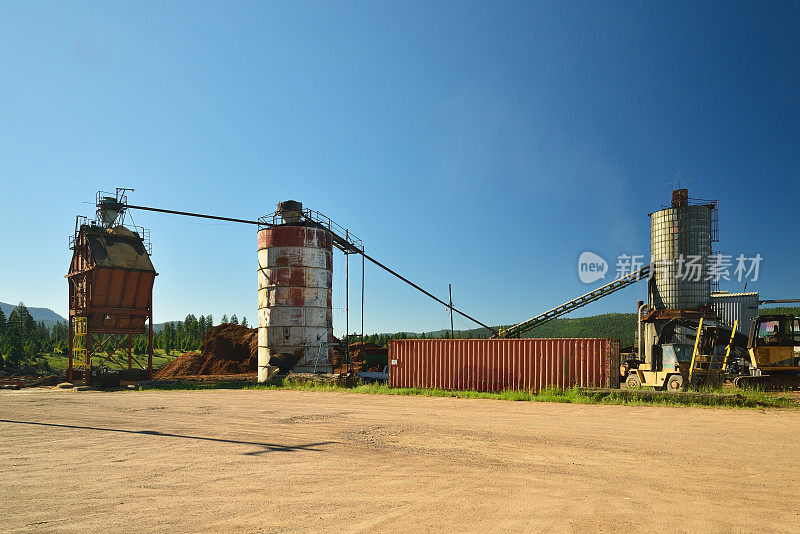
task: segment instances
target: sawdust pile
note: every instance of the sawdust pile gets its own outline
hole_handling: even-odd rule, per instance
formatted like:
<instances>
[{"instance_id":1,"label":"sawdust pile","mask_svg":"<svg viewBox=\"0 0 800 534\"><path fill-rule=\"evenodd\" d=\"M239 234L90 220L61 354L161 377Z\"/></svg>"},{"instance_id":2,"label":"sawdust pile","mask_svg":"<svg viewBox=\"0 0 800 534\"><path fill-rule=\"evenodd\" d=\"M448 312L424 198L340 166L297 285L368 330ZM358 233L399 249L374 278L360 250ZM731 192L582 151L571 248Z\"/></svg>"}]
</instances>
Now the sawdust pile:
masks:
<instances>
[{"instance_id":1,"label":"sawdust pile","mask_svg":"<svg viewBox=\"0 0 800 534\"><path fill-rule=\"evenodd\" d=\"M257 330L233 324L222 324L209 330L204 339L201 353L187 353L180 356L154 373L154 378L161 379L169 379L184 376L253 374L257 373Z\"/></svg>"}]
</instances>

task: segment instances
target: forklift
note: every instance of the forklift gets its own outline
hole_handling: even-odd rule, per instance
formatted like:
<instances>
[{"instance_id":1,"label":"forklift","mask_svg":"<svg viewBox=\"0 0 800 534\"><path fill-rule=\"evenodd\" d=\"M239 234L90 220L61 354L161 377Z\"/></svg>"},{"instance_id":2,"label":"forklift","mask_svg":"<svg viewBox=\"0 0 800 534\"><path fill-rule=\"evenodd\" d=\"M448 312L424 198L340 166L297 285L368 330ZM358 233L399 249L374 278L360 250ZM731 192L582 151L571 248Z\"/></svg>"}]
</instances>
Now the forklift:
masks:
<instances>
[{"instance_id":1,"label":"forklift","mask_svg":"<svg viewBox=\"0 0 800 534\"><path fill-rule=\"evenodd\" d=\"M626 382L627 388L635 388L643 386L675 392L683 390L688 387L699 388L705 385L721 385L725 380L727 368L734 346L738 320L731 330L721 327L704 324L704 318L699 318L693 345L682 343L666 343L653 347L650 362L644 362L629 370Z\"/></svg>"}]
</instances>

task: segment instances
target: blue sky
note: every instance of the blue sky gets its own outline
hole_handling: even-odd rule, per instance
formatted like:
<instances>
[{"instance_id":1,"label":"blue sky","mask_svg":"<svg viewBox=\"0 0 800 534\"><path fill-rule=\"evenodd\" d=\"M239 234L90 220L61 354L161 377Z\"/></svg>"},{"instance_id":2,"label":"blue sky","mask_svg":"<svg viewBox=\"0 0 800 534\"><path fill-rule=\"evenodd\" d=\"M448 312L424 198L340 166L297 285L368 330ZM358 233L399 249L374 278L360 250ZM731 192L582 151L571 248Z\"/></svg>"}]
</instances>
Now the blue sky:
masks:
<instances>
[{"instance_id":1,"label":"blue sky","mask_svg":"<svg viewBox=\"0 0 800 534\"><path fill-rule=\"evenodd\" d=\"M91 214L95 190L132 186L131 203L252 219L273 211L278 200L295 199L328 215L363 239L368 252L443 298L452 282L455 304L490 324L517 322L589 290L577 277L577 257L587 249L612 260L620 253L648 253L649 213L668 202L676 172L691 178L690 196L720 200L720 251L764 256L759 281L748 285L767 298L800 298L797 208L800 185L800 3L597 2L4 2L0 7L0 174L3 184L0 200L0 300L67 311L68 239L76 214ZM256 234L249 226L134 212L134 221L151 229L157 277L154 306L156 322L202 313L256 316ZM449 325L446 309L373 267L366 267L366 331L433 330ZM575 316L632 311L645 290L643 283L580 310ZM343 332L343 271L338 257L334 279L336 333ZM353 301L359 299L359 263L351 271ZM723 284L722 289L741 290L741 284Z\"/></svg>"}]
</instances>

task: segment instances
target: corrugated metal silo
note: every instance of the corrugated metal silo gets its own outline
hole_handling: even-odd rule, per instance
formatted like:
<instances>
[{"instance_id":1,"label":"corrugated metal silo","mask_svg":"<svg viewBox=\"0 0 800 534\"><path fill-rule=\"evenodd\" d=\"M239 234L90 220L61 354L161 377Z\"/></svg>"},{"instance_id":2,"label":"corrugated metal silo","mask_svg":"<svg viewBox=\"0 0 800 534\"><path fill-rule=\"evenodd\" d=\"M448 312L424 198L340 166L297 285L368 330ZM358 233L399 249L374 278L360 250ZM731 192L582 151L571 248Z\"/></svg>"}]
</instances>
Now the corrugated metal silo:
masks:
<instances>
[{"instance_id":1,"label":"corrugated metal silo","mask_svg":"<svg viewBox=\"0 0 800 534\"><path fill-rule=\"evenodd\" d=\"M280 204L279 211L284 223L258 231L258 365L259 381L267 380L269 372L270 359L280 354L296 360L294 370L298 372L331 372L331 350L327 344L333 342L332 299L332 238L328 230L300 222L303 206L298 202L288 201Z\"/></svg>"},{"instance_id":2,"label":"corrugated metal silo","mask_svg":"<svg viewBox=\"0 0 800 534\"><path fill-rule=\"evenodd\" d=\"M696 309L709 303L711 285L708 276L708 265L712 250L712 205L679 205L651 213L651 260L655 266L652 275L655 283L651 284L650 299L650 309ZM683 272L694 276L681 277ZM695 267L688 262L695 262Z\"/></svg>"}]
</instances>

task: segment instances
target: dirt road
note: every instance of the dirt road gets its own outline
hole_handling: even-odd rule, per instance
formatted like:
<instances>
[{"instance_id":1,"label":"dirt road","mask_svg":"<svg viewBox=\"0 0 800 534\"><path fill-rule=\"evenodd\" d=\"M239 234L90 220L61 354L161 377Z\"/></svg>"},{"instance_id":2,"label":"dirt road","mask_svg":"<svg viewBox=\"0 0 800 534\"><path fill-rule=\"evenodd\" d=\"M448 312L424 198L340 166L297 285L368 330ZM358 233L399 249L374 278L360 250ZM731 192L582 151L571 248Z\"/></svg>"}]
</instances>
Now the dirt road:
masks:
<instances>
[{"instance_id":1,"label":"dirt road","mask_svg":"<svg viewBox=\"0 0 800 534\"><path fill-rule=\"evenodd\" d=\"M207 531L314 532L433 531L552 532L575 531L800 531L800 412L552 404L444 398L401 397L319 392L268 391L80 392L65 390L0 391L0 531L61 531Z\"/></svg>"}]
</instances>

